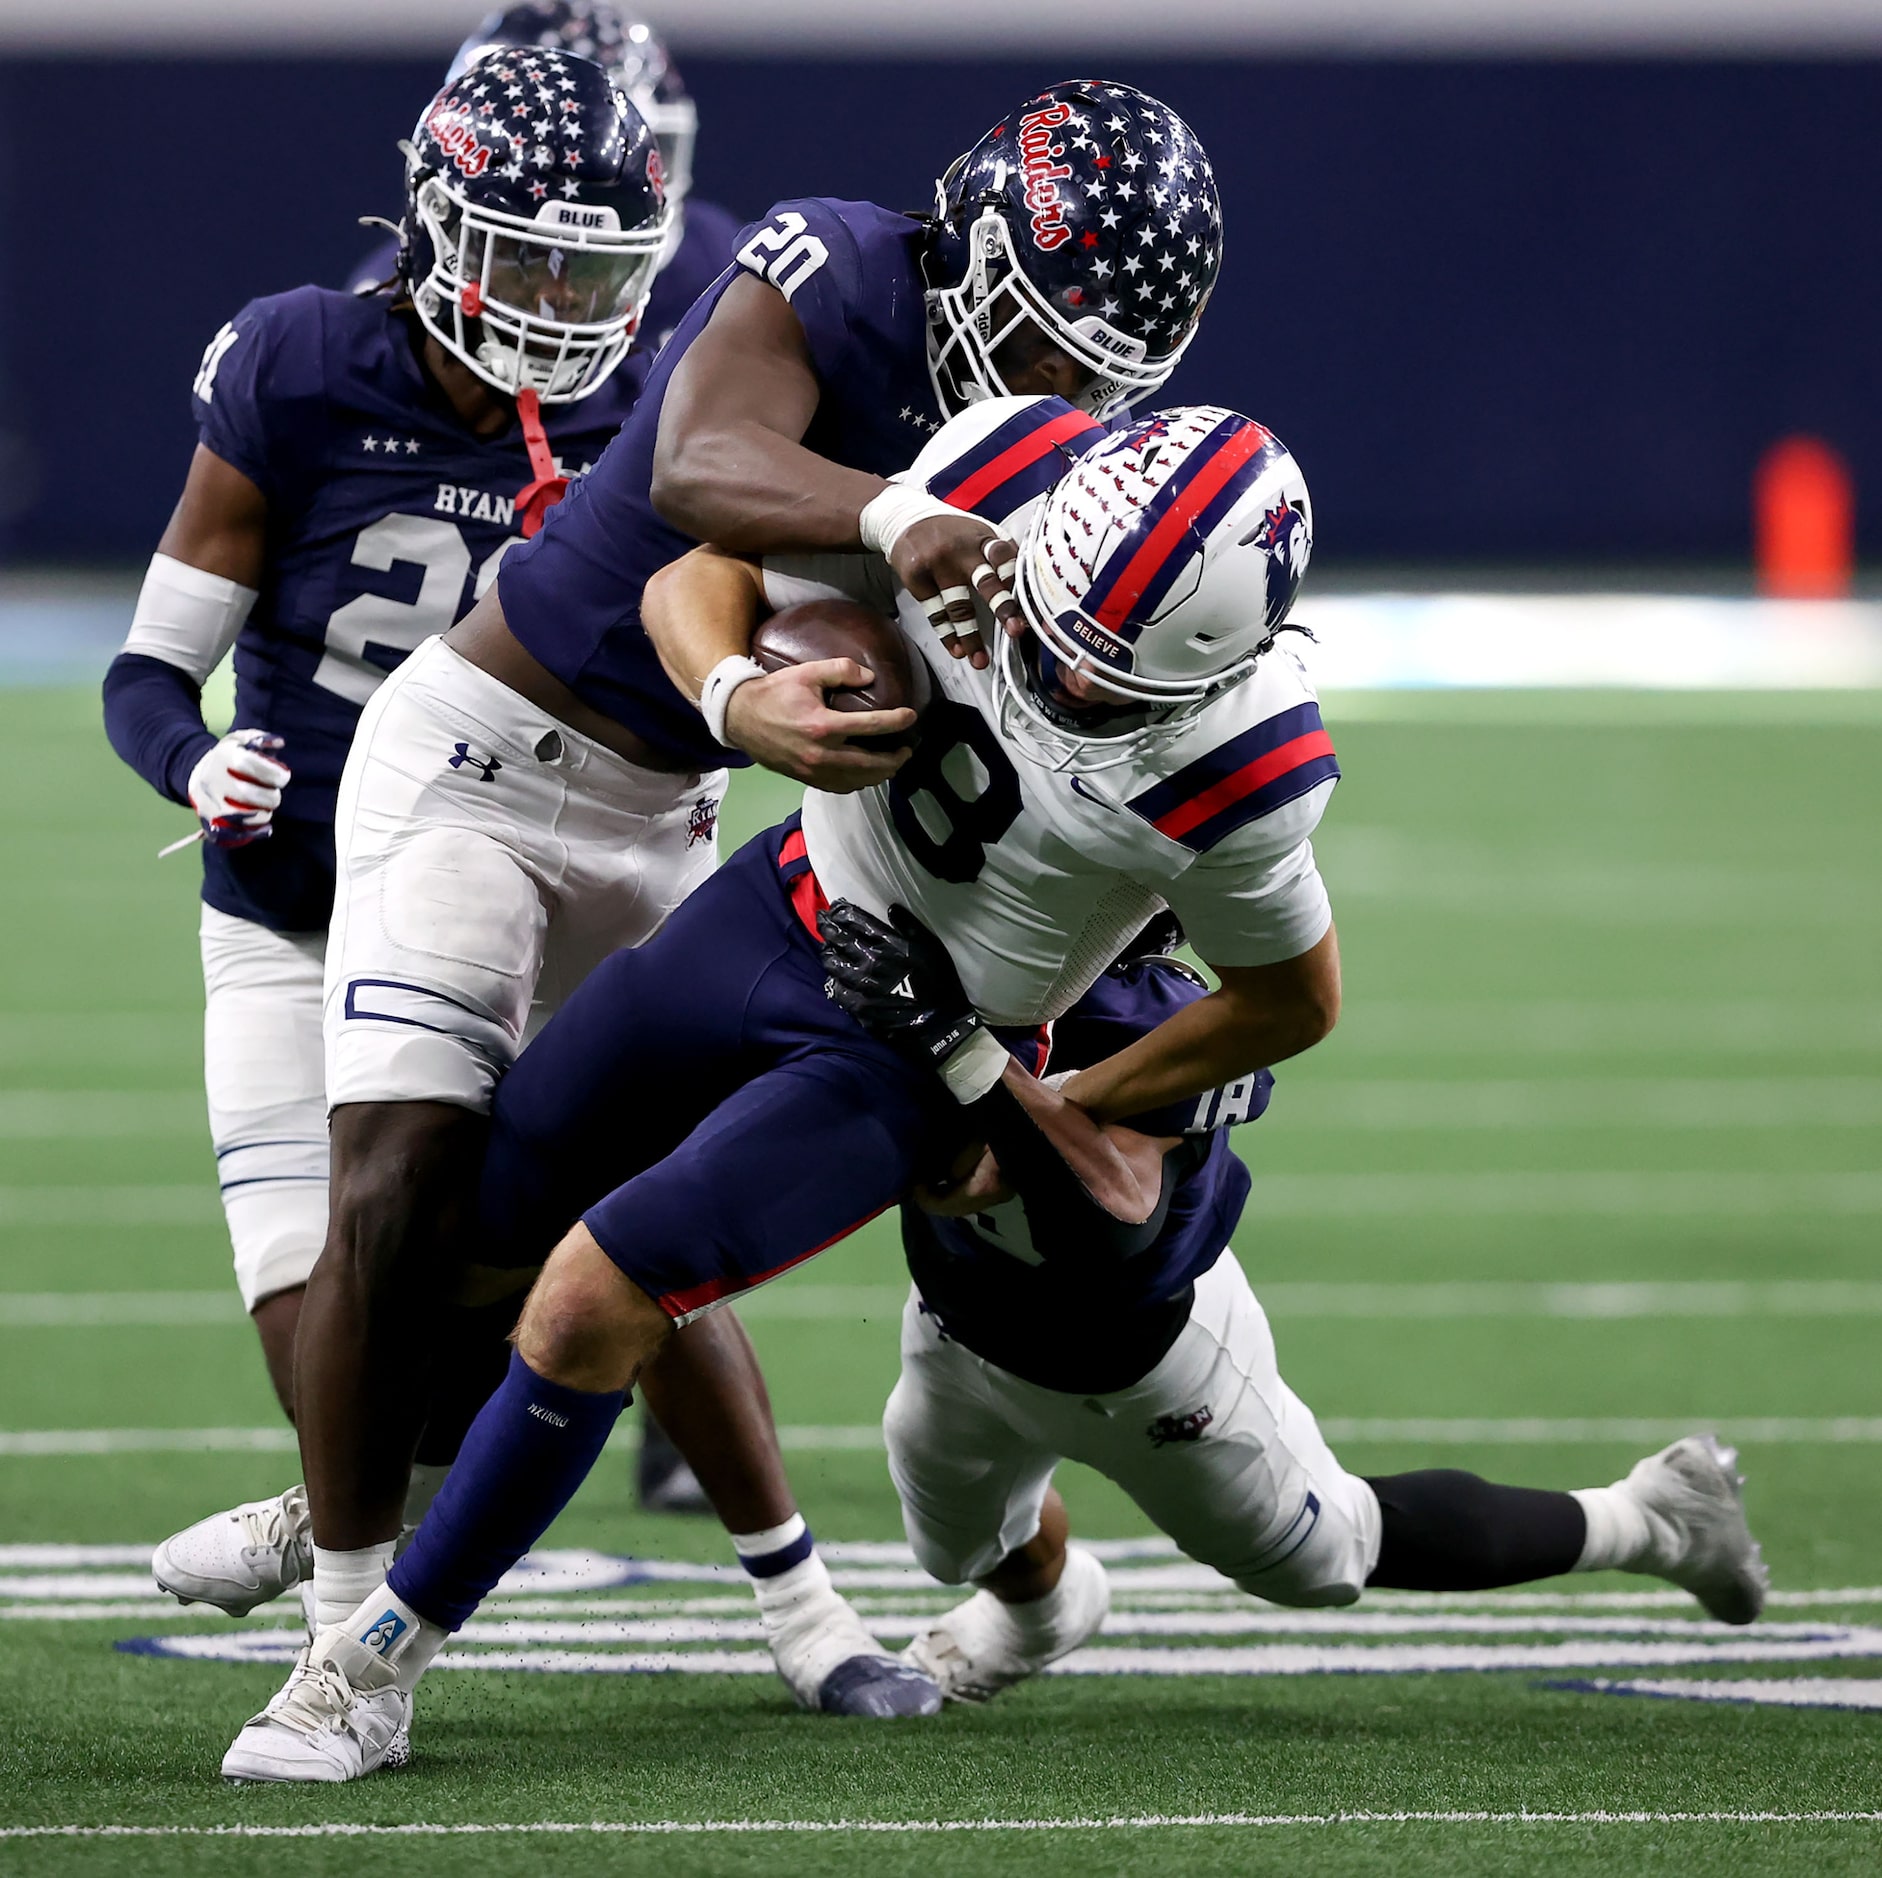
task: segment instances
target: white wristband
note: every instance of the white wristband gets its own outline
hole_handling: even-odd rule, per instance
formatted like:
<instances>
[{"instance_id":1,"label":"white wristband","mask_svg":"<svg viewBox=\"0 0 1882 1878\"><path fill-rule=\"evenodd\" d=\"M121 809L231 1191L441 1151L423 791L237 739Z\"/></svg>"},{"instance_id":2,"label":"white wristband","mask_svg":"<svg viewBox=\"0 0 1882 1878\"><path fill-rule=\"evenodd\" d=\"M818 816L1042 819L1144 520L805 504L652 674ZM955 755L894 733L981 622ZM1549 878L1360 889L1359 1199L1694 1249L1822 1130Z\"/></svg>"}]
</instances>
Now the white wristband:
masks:
<instances>
[{"instance_id":1,"label":"white wristband","mask_svg":"<svg viewBox=\"0 0 1882 1878\"><path fill-rule=\"evenodd\" d=\"M958 1102L966 1106L982 1098L1000 1081L1011 1058L1004 1046L984 1028L977 1030L942 1063L939 1074Z\"/></svg>"},{"instance_id":2,"label":"white wristband","mask_svg":"<svg viewBox=\"0 0 1882 1878\"><path fill-rule=\"evenodd\" d=\"M731 655L721 661L706 675L696 704L714 741L722 745L726 743L726 715L731 697L737 688L750 679L765 676L765 669L756 660L744 655Z\"/></svg>"},{"instance_id":3,"label":"white wristband","mask_svg":"<svg viewBox=\"0 0 1882 1878\"><path fill-rule=\"evenodd\" d=\"M920 521L935 517L968 519L965 512L931 495L923 488L891 482L887 488L862 508L858 516L859 533L865 547L887 559L908 529Z\"/></svg>"}]
</instances>

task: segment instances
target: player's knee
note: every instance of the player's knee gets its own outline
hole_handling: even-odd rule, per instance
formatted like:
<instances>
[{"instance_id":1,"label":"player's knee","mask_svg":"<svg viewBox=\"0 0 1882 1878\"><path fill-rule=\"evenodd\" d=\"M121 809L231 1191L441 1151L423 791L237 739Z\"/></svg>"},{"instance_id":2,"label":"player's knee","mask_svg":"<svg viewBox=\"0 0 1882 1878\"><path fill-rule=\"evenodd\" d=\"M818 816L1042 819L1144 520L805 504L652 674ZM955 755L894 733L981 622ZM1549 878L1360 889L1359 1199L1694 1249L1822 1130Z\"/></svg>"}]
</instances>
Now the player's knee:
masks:
<instances>
[{"instance_id":1,"label":"player's knee","mask_svg":"<svg viewBox=\"0 0 1882 1878\"><path fill-rule=\"evenodd\" d=\"M525 1305L515 1338L518 1351L537 1374L572 1388L605 1392L632 1386L641 1368L663 1347L672 1334L671 1319L605 1256L585 1227L578 1225L564 1240L544 1268Z\"/></svg>"},{"instance_id":2,"label":"player's knee","mask_svg":"<svg viewBox=\"0 0 1882 1878\"><path fill-rule=\"evenodd\" d=\"M355 1281L375 1288L431 1260L445 1210L467 1198L474 1174L474 1149L482 1143L483 1120L440 1104L354 1104L335 1111L328 1235L322 1261L337 1261Z\"/></svg>"},{"instance_id":3,"label":"player's knee","mask_svg":"<svg viewBox=\"0 0 1882 1878\"><path fill-rule=\"evenodd\" d=\"M1301 1542L1279 1559L1228 1573L1241 1589L1270 1602L1292 1608L1323 1608L1349 1606L1361 1598L1376 1552L1376 1521L1371 1527L1329 1497L1313 1496L1309 1502L1312 1524Z\"/></svg>"},{"instance_id":4,"label":"player's knee","mask_svg":"<svg viewBox=\"0 0 1882 1878\"><path fill-rule=\"evenodd\" d=\"M984 1577L1000 1565L1006 1553L999 1534L979 1535L929 1521L905 1498L902 1511L905 1533L917 1566L935 1581L948 1585L965 1584Z\"/></svg>"}]
</instances>

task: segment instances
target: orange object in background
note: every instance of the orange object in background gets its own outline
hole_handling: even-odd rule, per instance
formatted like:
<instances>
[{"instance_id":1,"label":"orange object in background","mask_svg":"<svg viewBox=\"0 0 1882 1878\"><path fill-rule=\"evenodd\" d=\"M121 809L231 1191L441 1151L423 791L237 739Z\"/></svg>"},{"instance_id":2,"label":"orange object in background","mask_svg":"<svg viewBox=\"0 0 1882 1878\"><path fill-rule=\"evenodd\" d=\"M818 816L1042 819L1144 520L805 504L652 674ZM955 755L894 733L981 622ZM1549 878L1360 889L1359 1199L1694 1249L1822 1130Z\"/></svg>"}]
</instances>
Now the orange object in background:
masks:
<instances>
[{"instance_id":1,"label":"orange object in background","mask_svg":"<svg viewBox=\"0 0 1882 1878\"><path fill-rule=\"evenodd\" d=\"M1812 437L1792 436L1773 445L1757 467L1753 490L1755 554L1760 591L1782 598L1836 598L1850 593L1854 569L1854 489L1848 465L1830 446Z\"/></svg>"}]
</instances>

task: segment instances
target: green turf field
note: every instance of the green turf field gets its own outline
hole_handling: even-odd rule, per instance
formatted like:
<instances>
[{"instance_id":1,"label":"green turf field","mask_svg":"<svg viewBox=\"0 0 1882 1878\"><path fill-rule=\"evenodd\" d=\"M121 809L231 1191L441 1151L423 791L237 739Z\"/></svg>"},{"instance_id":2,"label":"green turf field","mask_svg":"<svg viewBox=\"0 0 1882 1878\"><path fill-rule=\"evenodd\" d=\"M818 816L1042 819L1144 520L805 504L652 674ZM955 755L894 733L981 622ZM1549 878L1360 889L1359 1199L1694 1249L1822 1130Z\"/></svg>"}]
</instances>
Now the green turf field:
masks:
<instances>
[{"instance_id":1,"label":"green turf field","mask_svg":"<svg viewBox=\"0 0 1882 1878\"><path fill-rule=\"evenodd\" d=\"M109 759L89 691L0 691L0 958L0 1827L193 1828L191 1836L0 1838L0 1872L127 1872L1191 1873L1872 1872L1882 1866L1881 1709L1693 1700L1709 1686L1807 1704L1882 1697L1882 992L1878 985L1882 715L1867 699L1353 699L1327 712L1347 771L1320 844L1346 952L1347 1017L1333 1040L1282 1076L1271 1118L1244 1136L1257 1196L1237 1248L1273 1313L1286 1373L1362 1471L1445 1464L1557 1486L1605 1481L1686 1424L1737 1432L1780 1597L1757 1633L1720 1633L1637 1580L1580 1580L1526 1600L1385 1598L1308 1619L1259 1609L1155 1548L1113 1555L1117 1607L1101 1661L1142 1673L1052 1676L985 1709L888 1729L802 1717L753 1661L747 1602L715 1529L630 1512L625 1454L612 1454L552 1537L551 1571L507 1601L421 1692L412 1769L335 1792L222 1789L215 1768L230 1734L281 1679L282 1613L234 1626L156 1605L135 1555L177 1524L295 1477L256 1351L229 1287L200 1104L192 861L152 856L189 825ZM893 1373L898 1264L877 1227L750 1307L807 1514L883 1632L947 1600L860 1543L898 1536L873 1428ZM1125 1541L1147 1530L1120 1495L1074 1469L1066 1495L1086 1536ZM217 1839L203 1828L450 1827L451 1832ZM730 819L739 835L788 806L778 787L741 782ZM704 1651L724 1672L604 1673ZM164 1639L246 1661L121 1652L125 1639ZM682 1562L644 1584L592 1553ZM1652 1682L1669 1700L1551 1685ZM560 1822L580 1830L546 1835L460 1830Z\"/></svg>"}]
</instances>

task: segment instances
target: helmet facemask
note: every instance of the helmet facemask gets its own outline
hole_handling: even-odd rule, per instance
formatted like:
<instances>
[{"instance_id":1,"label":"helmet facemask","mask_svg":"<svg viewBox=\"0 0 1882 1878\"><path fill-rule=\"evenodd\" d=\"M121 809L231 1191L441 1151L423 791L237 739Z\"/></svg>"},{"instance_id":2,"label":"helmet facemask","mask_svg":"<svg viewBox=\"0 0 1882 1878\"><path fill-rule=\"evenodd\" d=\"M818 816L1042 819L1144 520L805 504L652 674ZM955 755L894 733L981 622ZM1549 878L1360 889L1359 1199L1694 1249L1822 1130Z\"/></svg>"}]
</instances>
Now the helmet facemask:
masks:
<instances>
[{"instance_id":1,"label":"helmet facemask","mask_svg":"<svg viewBox=\"0 0 1882 1878\"><path fill-rule=\"evenodd\" d=\"M424 328L486 384L508 395L532 389L543 403L572 402L597 391L631 346L663 253L672 217L670 207L649 222L622 231L614 209L573 201L546 202L534 220L467 202L436 174L416 179L411 202L422 247L429 246L432 266L413 286L414 307Z\"/></svg>"},{"instance_id":2,"label":"helmet facemask","mask_svg":"<svg viewBox=\"0 0 1882 1878\"><path fill-rule=\"evenodd\" d=\"M1014 593L1029 630L1019 638L1001 633L993 657L994 689L1001 733L1036 762L1055 771L1088 775L1147 759L1183 733L1209 703L1253 673L1258 653L1202 680L1157 680L1100 655L1076 630L1079 626L1107 641L1113 637L1062 591L1054 597L1041 588L1061 586L1047 574L1042 581L1042 507L1027 532L1015 570ZM1106 698L1088 709L1067 708L1048 695L1053 666L1090 679L1102 688Z\"/></svg>"},{"instance_id":3,"label":"helmet facemask","mask_svg":"<svg viewBox=\"0 0 1882 1878\"><path fill-rule=\"evenodd\" d=\"M1144 342L1119 331L1094 312L1073 320L1051 305L1027 277L1017 258L1002 196L991 191L983 197L966 231L969 262L959 283L927 290L929 370L940 406L949 416L982 399L1009 394L993 360L1001 346L1030 326L1093 375L1072 404L1104 421L1158 390L1174 370L1194 333L1194 326L1171 352L1150 359ZM949 210L949 177L937 184L937 218L970 212Z\"/></svg>"}]
</instances>

